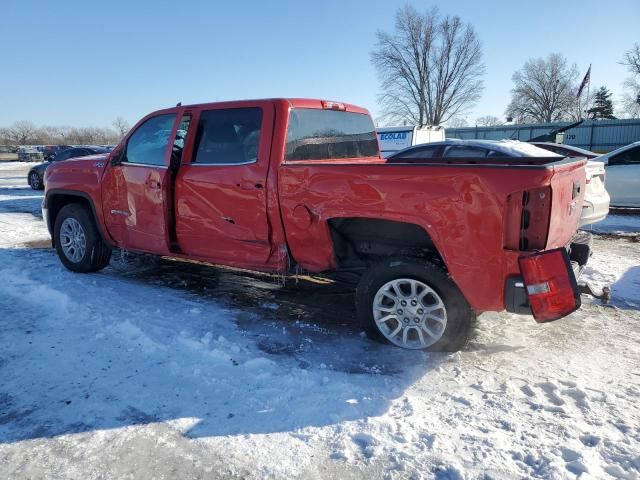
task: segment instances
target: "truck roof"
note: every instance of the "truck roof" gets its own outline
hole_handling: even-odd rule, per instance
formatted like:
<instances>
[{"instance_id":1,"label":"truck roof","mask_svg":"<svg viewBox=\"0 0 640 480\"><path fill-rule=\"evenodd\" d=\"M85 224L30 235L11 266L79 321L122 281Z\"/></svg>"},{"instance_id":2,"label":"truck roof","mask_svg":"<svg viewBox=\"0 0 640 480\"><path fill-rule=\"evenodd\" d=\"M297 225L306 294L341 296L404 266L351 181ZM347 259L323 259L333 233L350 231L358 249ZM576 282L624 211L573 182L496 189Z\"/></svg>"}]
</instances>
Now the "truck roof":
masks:
<instances>
[{"instance_id":1,"label":"truck roof","mask_svg":"<svg viewBox=\"0 0 640 480\"><path fill-rule=\"evenodd\" d=\"M230 100L226 101L184 105L183 108L189 108L218 107L226 105L232 105L236 106L243 103L267 102L280 103L287 103L290 108L302 108L331 109L342 110L355 113L369 114L368 110L362 107L347 103L338 101L322 99L296 98L265 98L261 99Z\"/></svg>"}]
</instances>

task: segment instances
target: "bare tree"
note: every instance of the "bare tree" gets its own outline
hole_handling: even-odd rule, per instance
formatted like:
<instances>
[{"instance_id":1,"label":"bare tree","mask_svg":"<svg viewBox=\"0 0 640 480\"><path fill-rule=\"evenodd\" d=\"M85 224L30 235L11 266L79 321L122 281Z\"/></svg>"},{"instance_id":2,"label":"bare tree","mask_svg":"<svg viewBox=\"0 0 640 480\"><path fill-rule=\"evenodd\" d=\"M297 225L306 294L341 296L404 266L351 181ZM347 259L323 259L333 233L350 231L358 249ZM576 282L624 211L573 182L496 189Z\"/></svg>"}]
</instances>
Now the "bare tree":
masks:
<instances>
[{"instance_id":1,"label":"bare tree","mask_svg":"<svg viewBox=\"0 0 640 480\"><path fill-rule=\"evenodd\" d=\"M446 127L451 128L459 128L468 126L468 123L466 119L462 117L456 116L454 116L449 119L446 123Z\"/></svg>"},{"instance_id":2,"label":"bare tree","mask_svg":"<svg viewBox=\"0 0 640 480\"><path fill-rule=\"evenodd\" d=\"M117 117L112 123L113 126L116 130L121 138L125 136L131 128L129 123L122 117Z\"/></svg>"},{"instance_id":3,"label":"bare tree","mask_svg":"<svg viewBox=\"0 0 640 480\"><path fill-rule=\"evenodd\" d=\"M465 23L457 16L441 16L435 8L423 14L419 13L414 7L407 5L397 11L394 33L378 31L376 49L371 54L372 61L378 72L383 93L380 97L384 118L389 121L400 122L404 121L422 126L427 124L438 125L465 111L476 103L482 93L483 85L481 78L484 73L481 44L473 27Z\"/></svg>"},{"instance_id":4,"label":"bare tree","mask_svg":"<svg viewBox=\"0 0 640 480\"><path fill-rule=\"evenodd\" d=\"M623 115L634 118L640 117L640 44L636 43L629 51L625 53L623 59L620 63L626 66L631 74L631 76L624 81L625 90L622 96Z\"/></svg>"},{"instance_id":5,"label":"bare tree","mask_svg":"<svg viewBox=\"0 0 640 480\"><path fill-rule=\"evenodd\" d=\"M624 56L622 61L620 63L628 67L631 72L634 76L640 76L640 44L635 43L631 50L627 51Z\"/></svg>"},{"instance_id":6,"label":"bare tree","mask_svg":"<svg viewBox=\"0 0 640 480\"><path fill-rule=\"evenodd\" d=\"M520 122L532 121L545 123L570 118L572 109L575 108L577 88L576 83L578 72L575 65L569 65L564 55L553 53L544 58L529 59L521 69L513 74L514 87L511 92L512 96L511 102L505 113Z\"/></svg>"},{"instance_id":7,"label":"bare tree","mask_svg":"<svg viewBox=\"0 0 640 480\"><path fill-rule=\"evenodd\" d=\"M7 129L8 138L11 144L19 145L23 145L28 144L33 142L35 135L36 137L37 127L30 122L26 121L16 121L12 126Z\"/></svg>"},{"instance_id":8,"label":"bare tree","mask_svg":"<svg viewBox=\"0 0 640 480\"><path fill-rule=\"evenodd\" d=\"M477 126L495 126L502 125L503 123L498 117L490 115L486 115L488 116L483 116L476 119L476 122L475 122Z\"/></svg>"},{"instance_id":9,"label":"bare tree","mask_svg":"<svg viewBox=\"0 0 640 480\"><path fill-rule=\"evenodd\" d=\"M7 128L0 128L0 145L11 145L12 143L9 137L10 137L9 129Z\"/></svg>"},{"instance_id":10,"label":"bare tree","mask_svg":"<svg viewBox=\"0 0 640 480\"><path fill-rule=\"evenodd\" d=\"M570 100L567 112L562 118L564 120L569 120L576 121L584 119L588 115L588 111L593 107L595 98L595 91L585 89L579 98L575 95L571 95L568 100Z\"/></svg>"},{"instance_id":11,"label":"bare tree","mask_svg":"<svg viewBox=\"0 0 640 480\"><path fill-rule=\"evenodd\" d=\"M621 102L622 106L622 116L629 118L640 118L640 82L630 78L624 82L625 87L625 91L622 96Z\"/></svg>"},{"instance_id":12,"label":"bare tree","mask_svg":"<svg viewBox=\"0 0 640 480\"><path fill-rule=\"evenodd\" d=\"M45 126L39 128L29 122L22 121L14 123L10 128L0 128L0 145L34 145L51 144L74 145L107 144L115 144L120 138L119 133L111 129L92 127L67 127Z\"/></svg>"}]
</instances>

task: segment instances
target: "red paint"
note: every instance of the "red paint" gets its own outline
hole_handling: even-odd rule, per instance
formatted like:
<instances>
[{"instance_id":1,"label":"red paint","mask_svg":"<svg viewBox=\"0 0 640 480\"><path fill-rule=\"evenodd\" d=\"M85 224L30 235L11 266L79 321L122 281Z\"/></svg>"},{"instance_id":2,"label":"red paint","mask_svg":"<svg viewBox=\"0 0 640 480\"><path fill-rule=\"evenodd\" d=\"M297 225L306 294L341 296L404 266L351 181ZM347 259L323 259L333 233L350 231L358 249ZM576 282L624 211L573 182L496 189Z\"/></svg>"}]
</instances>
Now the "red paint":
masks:
<instances>
[{"instance_id":1,"label":"red paint","mask_svg":"<svg viewBox=\"0 0 640 480\"><path fill-rule=\"evenodd\" d=\"M184 113L193 117L185 142L182 161L171 183L170 144L162 167L111 165L109 161L117 156L119 147L106 159L97 157L53 164L47 171L47 195L61 189L82 192L93 200L99 224L109 242L123 248L264 271L284 271L292 261L315 273L337 268L327 221L334 218L365 217L413 223L425 230L434 242L450 274L475 311L504 310L504 279L519 274L518 258L524 253L513 248L519 234L510 230L518 227L522 192L548 187L552 190L546 249L565 246L577 229L584 191L572 198L572 184L585 185L584 161L537 168L507 165L502 166L422 164L388 164L380 157L334 161L284 162L288 113L291 108L327 108L327 102L305 99L278 99L193 105L155 112L139 122L161 113L176 113L171 139ZM204 109L262 107L263 117L257 162L245 165L192 165L198 117ZM364 109L340 102L339 108L350 112L367 113Z\"/></svg>"},{"instance_id":2,"label":"red paint","mask_svg":"<svg viewBox=\"0 0 640 480\"><path fill-rule=\"evenodd\" d=\"M167 171L165 167L143 167L123 164L117 167L107 169L103 177L103 213L107 229L115 241L120 245L125 245L129 250L144 251L164 255L169 254L169 246L166 234L167 228L167 221L165 194L167 182Z\"/></svg>"}]
</instances>

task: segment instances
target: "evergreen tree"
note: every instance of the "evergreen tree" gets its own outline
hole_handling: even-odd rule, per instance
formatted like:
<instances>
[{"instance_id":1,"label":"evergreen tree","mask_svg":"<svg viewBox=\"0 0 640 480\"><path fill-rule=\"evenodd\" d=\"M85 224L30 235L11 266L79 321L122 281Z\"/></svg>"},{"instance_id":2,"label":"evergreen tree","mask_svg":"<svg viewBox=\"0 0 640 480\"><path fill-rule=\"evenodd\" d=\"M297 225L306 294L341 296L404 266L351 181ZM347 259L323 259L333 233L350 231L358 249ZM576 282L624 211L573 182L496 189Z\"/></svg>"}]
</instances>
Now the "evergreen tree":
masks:
<instances>
[{"instance_id":1,"label":"evergreen tree","mask_svg":"<svg viewBox=\"0 0 640 480\"><path fill-rule=\"evenodd\" d=\"M613 107L612 94L604 85L595 93L594 106L587 111L588 118L593 119L613 119L617 118L613 114Z\"/></svg>"}]
</instances>

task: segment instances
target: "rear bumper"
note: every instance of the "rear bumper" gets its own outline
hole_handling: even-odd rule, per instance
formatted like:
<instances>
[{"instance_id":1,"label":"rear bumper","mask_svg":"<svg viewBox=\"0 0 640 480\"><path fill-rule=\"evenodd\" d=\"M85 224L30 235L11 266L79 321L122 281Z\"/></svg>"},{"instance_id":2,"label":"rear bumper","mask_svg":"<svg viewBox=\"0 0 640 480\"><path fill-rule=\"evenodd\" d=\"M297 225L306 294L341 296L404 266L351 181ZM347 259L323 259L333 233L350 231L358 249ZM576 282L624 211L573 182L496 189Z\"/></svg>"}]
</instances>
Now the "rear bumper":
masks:
<instances>
[{"instance_id":1,"label":"rear bumper","mask_svg":"<svg viewBox=\"0 0 640 480\"><path fill-rule=\"evenodd\" d=\"M579 231L575 234L567 248L574 276L577 282L592 253L593 237L591 233ZM519 276L510 276L505 283L505 308L507 312L525 315L532 315L527 294L522 278Z\"/></svg>"},{"instance_id":2,"label":"rear bumper","mask_svg":"<svg viewBox=\"0 0 640 480\"><path fill-rule=\"evenodd\" d=\"M580 220L580 226L582 226L602 221L608 215L610 203L609 195L605 193L604 195L586 197L583 204L583 208Z\"/></svg>"}]
</instances>

